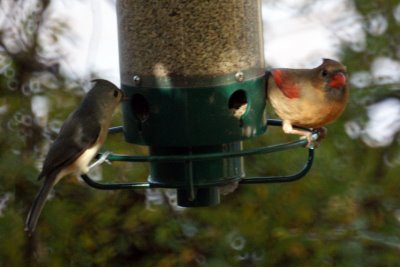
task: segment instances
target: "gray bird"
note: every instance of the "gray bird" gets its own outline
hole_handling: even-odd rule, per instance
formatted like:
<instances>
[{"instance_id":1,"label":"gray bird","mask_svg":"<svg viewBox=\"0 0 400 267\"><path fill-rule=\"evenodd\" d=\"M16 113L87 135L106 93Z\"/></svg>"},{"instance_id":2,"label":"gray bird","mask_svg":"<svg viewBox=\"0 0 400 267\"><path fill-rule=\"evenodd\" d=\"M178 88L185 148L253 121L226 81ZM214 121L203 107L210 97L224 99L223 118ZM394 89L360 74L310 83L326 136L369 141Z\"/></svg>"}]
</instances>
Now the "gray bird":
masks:
<instances>
[{"instance_id":1,"label":"gray bird","mask_svg":"<svg viewBox=\"0 0 400 267\"><path fill-rule=\"evenodd\" d=\"M110 82L100 79L95 79L93 87L86 95L81 103L75 111L71 113L62 126L58 136L50 148L44 162L42 170L37 179L44 178L44 181L32 205L27 217L25 228L29 235L33 233L37 224L39 217L48 196L52 189L59 180L69 174L80 174L89 172L89 164L96 154L106 139L113 112L122 100L123 96L123 92Z\"/></svg>"}]
</instances>

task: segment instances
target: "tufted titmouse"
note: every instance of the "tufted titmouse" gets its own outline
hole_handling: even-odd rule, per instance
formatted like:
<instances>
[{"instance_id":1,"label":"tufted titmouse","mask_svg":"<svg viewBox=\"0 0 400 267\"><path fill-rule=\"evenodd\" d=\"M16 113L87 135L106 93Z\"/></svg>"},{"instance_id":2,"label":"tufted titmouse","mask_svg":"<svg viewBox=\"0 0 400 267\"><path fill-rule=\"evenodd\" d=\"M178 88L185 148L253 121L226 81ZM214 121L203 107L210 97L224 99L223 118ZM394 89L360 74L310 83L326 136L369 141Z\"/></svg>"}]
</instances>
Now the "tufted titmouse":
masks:
<instances>
[{"instance_id":1,"label":"tufted titmouse","mask_svg":"<svg viewBox=\"0 0 400 267\"><path fill-rule=\"evenodd\" d=\"M77 109L71 113L62 126L58 136L52 145L45 159L41 173L39 175L38 179L44 178L43 183L31 207L26 220L25 230L30 234L34 231L39 217L46 201L48 195L56 183L66 175L74 173L79 174L89 172L89 164L96 154L106 139L113 112L123 98L123 92L110 82L100 79L95 79L93 88L87 94Z\"/></svg>"}]
</instances>

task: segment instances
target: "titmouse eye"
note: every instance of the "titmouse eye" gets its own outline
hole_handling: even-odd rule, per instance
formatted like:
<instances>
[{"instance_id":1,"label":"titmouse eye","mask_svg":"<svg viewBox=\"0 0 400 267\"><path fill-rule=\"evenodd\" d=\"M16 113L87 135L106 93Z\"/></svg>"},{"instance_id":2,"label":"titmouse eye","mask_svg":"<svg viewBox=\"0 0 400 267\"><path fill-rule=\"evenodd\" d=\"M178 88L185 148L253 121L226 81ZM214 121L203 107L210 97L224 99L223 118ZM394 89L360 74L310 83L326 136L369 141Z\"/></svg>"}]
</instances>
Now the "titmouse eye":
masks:
<instances>
[{"instance_id":1,"label":"titmouse eye","mask_svg":"<svg viewBox=\"0 0 400 267\"><path fill-rule=\"evenodd\" d=\"M118 97L119 95L119 91L118 90L114 90L114 97Z\"/></svg>"}]
</instances>

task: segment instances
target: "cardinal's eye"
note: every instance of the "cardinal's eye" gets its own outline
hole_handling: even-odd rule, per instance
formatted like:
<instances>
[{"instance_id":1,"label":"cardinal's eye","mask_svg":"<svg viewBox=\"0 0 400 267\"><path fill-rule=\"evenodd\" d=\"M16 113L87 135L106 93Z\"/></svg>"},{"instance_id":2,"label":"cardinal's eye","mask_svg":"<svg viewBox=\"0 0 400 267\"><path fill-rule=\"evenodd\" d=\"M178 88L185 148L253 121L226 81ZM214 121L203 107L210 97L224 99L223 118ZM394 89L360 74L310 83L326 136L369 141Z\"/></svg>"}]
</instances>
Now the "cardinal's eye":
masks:
<instances>
[{"instance_id":1,"label":"cardinal's eye","mask_svg":"<svg viewBox=\"0 0 400 267\"><path fill-rule=\"evenodd\" d=\"M118 97L119 93L119 91L118 90L114 90L114 97Z\"/></svg>"},{"instance_id":2,"label":"cardinal's eye","mask_svg":"<svg viewBox=\"0 0 400 267\"><path fill-rule=\"evenodd\" d=\"M324 69L324 70L321 71L321 75L322 77L326 77L328 75L328 71Z\"/></svg>"}]
</instances>

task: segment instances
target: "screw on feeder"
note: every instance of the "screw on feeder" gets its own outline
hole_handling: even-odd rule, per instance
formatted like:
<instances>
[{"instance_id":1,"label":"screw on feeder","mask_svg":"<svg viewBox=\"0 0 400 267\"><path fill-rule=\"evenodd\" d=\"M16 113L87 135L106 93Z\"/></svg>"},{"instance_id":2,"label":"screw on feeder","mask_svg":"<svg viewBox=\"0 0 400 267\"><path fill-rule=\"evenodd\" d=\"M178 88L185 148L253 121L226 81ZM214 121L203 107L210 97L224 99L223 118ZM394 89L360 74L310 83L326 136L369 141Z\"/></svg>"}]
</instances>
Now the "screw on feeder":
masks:
<instances>
[{"instance_id":1,"label":"screw on feeder","mask_svg":"<svg viewBox=\"0 0 400 267\"><path fill-rule=\"evenodd\" d=\"M141 79L139 75L134 75L132 79L133 79L133 81L136 86L140 85L141 81Z\"/></svg>"},{"instance_id":2,"label":"screw on feeder","mask_svg":"<svg viewBox=\"0 0 400 267\"><path fill-rule=\"evenodd\" d=\"M236 73L235 76L236 81L241 82L243 82L245 77L244 73L241 71L240 71Z\"/></svg>"}]
</instances>

